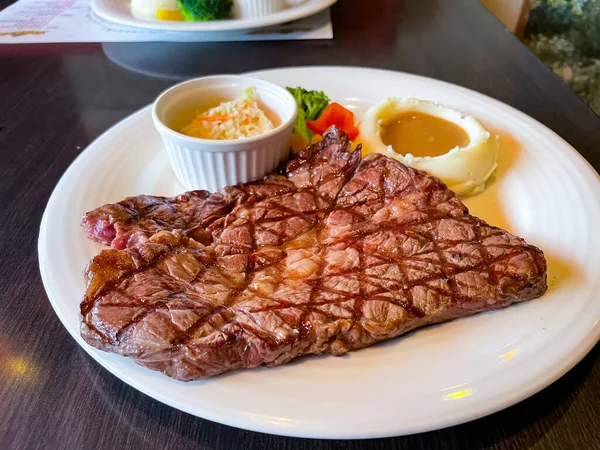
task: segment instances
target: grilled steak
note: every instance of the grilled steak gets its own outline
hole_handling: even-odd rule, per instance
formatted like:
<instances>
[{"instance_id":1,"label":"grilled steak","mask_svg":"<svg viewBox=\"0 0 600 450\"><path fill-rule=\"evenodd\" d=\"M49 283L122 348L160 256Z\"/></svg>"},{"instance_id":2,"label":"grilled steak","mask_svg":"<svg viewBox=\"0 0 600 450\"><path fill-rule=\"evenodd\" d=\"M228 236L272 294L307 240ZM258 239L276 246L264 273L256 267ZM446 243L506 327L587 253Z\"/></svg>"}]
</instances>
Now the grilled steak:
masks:
<instances>
[{"instance_id":1,"label":"grilled steak","mask_svg":"<svg viewBox=\"0 0 600 450\"><path fill-rule=\"evenodd\" d=\"M118 203L105 205L85 214L82 221L82 225L88 238L120 250L144 242L151 236L160 231L178 230L204 244L212 241L212 234L218 234L224 218L238 203L254 203L255 211L261 210L257 201L265 200L261 209L270 209L269 219L278 230L288 227L298 227L300 221L315 222L327 209L349 174L355 170L360 158L358 154L353 155L348 152L349 141L346 135L338 129L333 129L322 142L308 147L283 164L277 173L268 175L260 181L226 188L222 192L192 191L170 198L145 195L130 197ZM303 212L305 216L294 220L288 217L290 208L312 208ZM245 206L227 218L230 222L244 214ZM227 237L223 236L223 246L227 241ZM318 194L313 197L311 189ZM275 216L277 210L280 216ZM308 201L311 205L303 204Z\"/></svg>"},{"instance_id":2,"label":"grilled steak","mask_svg":"<svg viewBox=\"0 0 600 450\"><path fill-rule=\"evenodd\" d=\"M86 270L87 291L81 305L83 339L97 348L133 358L138 363L186 382L236 369L278 365L305 354L341 354L396 337L415 328L502 307L542 295L546 289L546 263L541 251L507 232L491 226L469 214L467 209L441 181L383 156L369 156L356 168L359 152L349 153L347 138L335 129L323 143L290 160L277 175L266 177L265 181L238 187L243 193L229 214L209 224L210 240L202 243L179 231L162 231L141 244L122 250L105 250L93 259ZM272 195L261 195L263 187L270 190L274 180L287 187Z\"/></svg>"},{"instance_id":3,"label":"grilled steak","mask_svg":"<svg viewBox=\"0 0 600 450\"><path fill-rule=\"evenodd\" d=\"M206 233L206 228L216 220L224 217L230 210L242 193L236 189L227 189L222 192L212 194L206 191L192 191L171 198L142 195L128 198L115 204L108 204L85 214L82 223L87 236L91 239L111 246L116 249L122 249L144 242L151 236L159 231L179 229L184 231L202 243L210 237Z\"/></svg>"}]
</instances>

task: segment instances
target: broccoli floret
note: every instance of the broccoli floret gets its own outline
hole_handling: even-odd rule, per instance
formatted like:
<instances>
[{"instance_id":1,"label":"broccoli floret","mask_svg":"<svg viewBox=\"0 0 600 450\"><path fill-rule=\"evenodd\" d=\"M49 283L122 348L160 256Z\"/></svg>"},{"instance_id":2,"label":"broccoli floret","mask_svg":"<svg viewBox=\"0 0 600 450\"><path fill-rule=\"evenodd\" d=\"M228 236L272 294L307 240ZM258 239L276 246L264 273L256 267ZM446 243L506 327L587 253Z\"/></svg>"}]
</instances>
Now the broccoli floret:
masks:
<instances>
[{"instance_id":1,"label":"broccoli floret","mask_svg":"<svg viewBox=\"0 0 600 450\"><path fill-rule=\"evenodd\" d=\"M229 18L233 4L233 0L178 0L178 2L182 15L186 21L208 21Z\"/></svg>"},{"instance_id":2,"label":"broccoli floret","mask_svg":"<svg viewBox=\"0 0 600 450\"><path fill-rule=\"evenodd\" d=\"M310 143L313 134L306 126L306 122L316 120L327 106L331 100L321 91L308 91L300 87L293 88L287 87L286 89L293 95L298 106L298 116L294 127L293 132L302 136L306 141Z\"/></svg>"}]
</instances>

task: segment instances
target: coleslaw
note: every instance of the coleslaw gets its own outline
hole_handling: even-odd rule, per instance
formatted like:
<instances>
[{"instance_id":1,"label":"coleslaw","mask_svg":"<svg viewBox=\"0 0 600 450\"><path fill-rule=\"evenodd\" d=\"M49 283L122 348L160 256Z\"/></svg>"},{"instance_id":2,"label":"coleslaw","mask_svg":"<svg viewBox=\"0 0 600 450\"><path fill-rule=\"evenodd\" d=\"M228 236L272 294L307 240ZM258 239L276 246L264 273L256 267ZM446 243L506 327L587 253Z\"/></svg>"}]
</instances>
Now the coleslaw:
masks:
<instances>
[{"instance_id":1,"label":"coleslaw","mask_svg":"<svg viewBox=\"0 0 600 450\"><path fill-rule=\"evenodd\" d=\"M192 122L181 129L182 133L192 137L216 140L231 140L247 138L261 135L274 129L274 125L259 106L255 88L253 86L246 89L240 97L234 100L222 103L218 106L198 115Z\"/></svg>"}]
</instances>

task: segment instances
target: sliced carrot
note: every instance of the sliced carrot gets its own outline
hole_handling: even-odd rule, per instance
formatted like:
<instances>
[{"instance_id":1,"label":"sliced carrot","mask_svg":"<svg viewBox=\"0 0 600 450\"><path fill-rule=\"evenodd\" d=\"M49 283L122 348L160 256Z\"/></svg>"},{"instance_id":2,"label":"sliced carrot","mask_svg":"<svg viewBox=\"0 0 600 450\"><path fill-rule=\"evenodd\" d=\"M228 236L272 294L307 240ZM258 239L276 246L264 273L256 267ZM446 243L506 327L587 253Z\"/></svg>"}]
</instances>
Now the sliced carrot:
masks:
<instances>
[{"instance_id":1,"label":"sliced carrot","mask_svg":"<svg viewBox=\"0 0 600 450\"><path fill-rule=\"evenodd\" d=\"M328 105L317 120L306 122L307 128L316 134L323 135L328 128L334 125L344 131L348 136L350 140L354 140L359 135L359 129L356 127L354 115L351 111L339 104L334 102Z\"/></svg>"},{"instance_id":2,"label":"sliced carrot","mask_svg":"<svg viewBox=\"0 0 600 450\"><path fill-rule=\"evenodd\" d=\"M210 116L200 116L196 119L199 121L210 122L223 122L232 120L236 117L232 115L212 115Z\"/></svg>"}]
</instances>

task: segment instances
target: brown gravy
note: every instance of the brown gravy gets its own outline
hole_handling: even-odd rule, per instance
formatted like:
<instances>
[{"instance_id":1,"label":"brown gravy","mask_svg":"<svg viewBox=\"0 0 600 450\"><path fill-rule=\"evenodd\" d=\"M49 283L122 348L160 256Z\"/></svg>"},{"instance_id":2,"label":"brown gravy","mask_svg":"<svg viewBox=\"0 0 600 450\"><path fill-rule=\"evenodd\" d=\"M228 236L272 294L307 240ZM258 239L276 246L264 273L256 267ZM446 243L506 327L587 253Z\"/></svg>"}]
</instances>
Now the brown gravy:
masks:
<instances>
[{"instance_id":1,"label":"brown gravy","mask_svg":"<svg viewBox=\"0 0 600 450\"><path fill-rule=\"evenodd\" d=\"M387 146L391 146L396 153L403 154L410 153L416 157L434 156L440 156L445 154L450 150L456 147L466 147L470 141L468 134L459 126L444 119L420 112L407 112L399 115L381 126L381 140Z\"/></svg>"}]
</instances>

